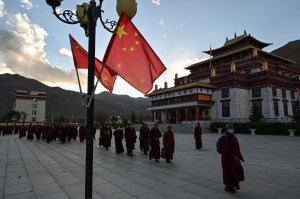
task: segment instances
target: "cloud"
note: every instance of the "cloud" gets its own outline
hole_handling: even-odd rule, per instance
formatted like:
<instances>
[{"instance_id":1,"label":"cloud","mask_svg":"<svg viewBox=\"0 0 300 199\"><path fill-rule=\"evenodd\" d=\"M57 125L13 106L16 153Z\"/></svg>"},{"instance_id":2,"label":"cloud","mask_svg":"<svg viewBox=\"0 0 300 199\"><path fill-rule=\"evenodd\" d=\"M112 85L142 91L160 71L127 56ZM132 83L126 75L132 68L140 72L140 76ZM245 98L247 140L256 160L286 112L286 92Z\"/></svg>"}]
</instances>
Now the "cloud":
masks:
<instances>
[{"instance_id":1,"label":"cloud","mask_svg":"<svg viewBox=\"0 0 300 199\"><path fill-rule=\"evenodd\" d=\"M60 48L59 50L59 54L69 56L67 57L72 57L72 52L65 48Z\"/></svg>"},{"instance_id":2,"label":"cloud","mask_svg":"<svg viewBox=\"0 0 300 199\"><path fill-rule=\"evenodd\" d=\"M183 24L181 24L177 26L174 28L177 29L183 28Z\"/></svg>"},{"instance_id":3,"label":"cloud","mask_svg":"<svg viewBox=\"0 0 300 199\"><path fill-rule=\"evenodd\" d=\"M24 7L26 9L31 9L33 6L31 2L31 0L21 0L21 7Z\"/></svg>"},{"instance_id":4,"label":"cloud","mask_svg":"<svg viewBox=\"0 0 300 199\"><path fill-rule=\"evenodd\" d=\"M165 38L167 38L167 35L165 34L162 36Z\"/></svg>"},{"instance_id":5,"label":"cloud","mask_svg":"<svg viewBox=\"0 0 300 199\"><path fill-rule=\"evenodd\" d=\"M174 86L174 82L175 74L177 73L179 78L190 74L190 71L186 69L185 68L193 64L203 61L208 58L202 59L204 58L199 58L195 53L188 50L183 50L181 51L173 52L172 60L168 63L166 63L167 69L158 79L155 83L156 84L157 84L159 88L163 88L165 80L168 84L169 88Z\"/></svg>"},{"instance_id":6,"label":"cloud","mask_svg":"<svg viewBox=\"0 0 300 199\"><path fill-rule=\"evenodd\" d=\"M160 4L160 0L152 0L152 4L153 3L159 6Z\"/></svg>"},{"instance_id":7,"label":"cloud","mask_svg":"<svg viewBox=\"0 0 300 199\"><path fill-rule=\"evenodd\" d=\"M1 73L8 73L13 74L13 72L8 68L6 67L8 66L4 63L0 63L0 69Z\"/></svg>"},{"instance_id":8,"label":"cloud","mask_svg":"<svg viewBox=\"0 0 300 199\"><path fill-rule=\"evenodd\" d=\"M27 15L18 13L8 19L12 25L14 24L13 30L11 31L0 29L0 59L3 63L1 65L0 69L0 73L3 73L4 71L8 71L22 75L26 77L33 78L44 83L46 82L54 85L69 84L77 84L76 74L74 70L66 71L60 69L56 67L52 67L50 63L46 58L46 54L44 48L46 44L45 40L48 34L43 28L36 24L31 24L29 19Z\"/></svg>"},{"instance_id":9,"label":"cloud","mask_svg":"<svg viewBox=\"0 0 300 199\"><path fill-rule=\"evenodd\" d=\"M160 27L166 27L166 25L163 19L161 19L159 23Z\"/></svg>"},{"instance_id":10,"label":"cloud","mask_svg":"<svg viewBox=\"0 0 300 199\"><path fill-rule=\"evenodd\" d=\"M0 0L0 17L3 17L5 14L5 8L4 1L2 0Z\"/></svg>"}]
</instances>

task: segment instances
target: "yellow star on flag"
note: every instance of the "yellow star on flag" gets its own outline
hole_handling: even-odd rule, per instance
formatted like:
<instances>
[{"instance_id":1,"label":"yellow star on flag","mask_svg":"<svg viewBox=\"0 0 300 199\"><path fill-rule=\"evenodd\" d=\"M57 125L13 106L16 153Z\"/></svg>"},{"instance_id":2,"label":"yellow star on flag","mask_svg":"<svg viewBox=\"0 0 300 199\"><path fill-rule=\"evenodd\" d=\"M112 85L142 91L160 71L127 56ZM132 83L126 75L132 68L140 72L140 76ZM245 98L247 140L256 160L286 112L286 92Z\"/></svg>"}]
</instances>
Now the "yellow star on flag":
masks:
<instances>
[{"instance_id":1,"label":"yellow star on flag","mask_svg":"<svg viewBox=\"0 0 300 199\"><path fill-rule=\"evenodd\" d=\"M122 38L123 35L127 35L127 32L125 32L124 28L125 30L125 25L121 26L122 27L118 26L116 33L119 37L119 39L123 39Z\"/></svg>"}]
</instances>

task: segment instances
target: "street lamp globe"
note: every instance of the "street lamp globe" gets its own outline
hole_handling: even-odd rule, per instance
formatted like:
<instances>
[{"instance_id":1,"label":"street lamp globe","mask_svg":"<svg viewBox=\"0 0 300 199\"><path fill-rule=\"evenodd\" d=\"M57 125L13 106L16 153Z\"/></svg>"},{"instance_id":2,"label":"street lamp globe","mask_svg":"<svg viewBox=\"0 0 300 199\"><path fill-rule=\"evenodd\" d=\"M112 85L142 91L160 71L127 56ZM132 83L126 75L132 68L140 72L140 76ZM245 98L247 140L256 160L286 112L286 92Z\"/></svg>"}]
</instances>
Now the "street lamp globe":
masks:
<instances>
[{"instance_id":1,"label":"street lamp globe","mask_svg":"<svg viewBox=\"0 0 300 199\"><path fill-rule=\"evenodd\" d=\"M136 0L117 0L117 2L116 9L119 16L122 16L120 15L124 12L131 20L136 14L137 10L137 5Z\"/></svg>"},{"instance_id":2,"label":"street lamp globe","mask_svg":"<svg viewBox=\"0 0 300 199\"><path fill-rule=\"evenodd\" d=\"M64 0L46 0L46 2L49 6L54 7L55 7L55 8L60 6L62 1Z\"/></svg>"},{"instance_id":3,"label":"street lamp globe","mask_svg":"<svg viewBox=\"0 0 300 199\"><path fill-rule=\"evenodd\" d=\"M88 23L88 18L87 13L89 5L88 3L84 3L81 5L77 5L76 8L76 14L78 21L80 21L81 28L82 27L84 28L87 27Z\"/></svg>"}]
</instances>

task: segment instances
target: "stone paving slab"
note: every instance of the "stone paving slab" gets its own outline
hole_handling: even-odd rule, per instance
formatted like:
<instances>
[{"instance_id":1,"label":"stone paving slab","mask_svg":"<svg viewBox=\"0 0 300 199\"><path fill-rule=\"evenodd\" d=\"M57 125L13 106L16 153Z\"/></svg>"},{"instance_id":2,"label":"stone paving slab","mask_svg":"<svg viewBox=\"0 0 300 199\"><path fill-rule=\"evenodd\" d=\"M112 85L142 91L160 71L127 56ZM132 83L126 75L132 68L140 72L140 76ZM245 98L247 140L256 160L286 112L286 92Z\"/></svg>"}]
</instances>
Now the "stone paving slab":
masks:
<instances>
[{"instance_id":1,"label":"stone paving slab","mask_svg":"<svg viewBox=\"0 0 300 199\"><path fill-rule=\"evenodd\" d=\"M168 165L163 159L158 163L150 160L140 151L137 143L133 158L123 154L115 154L114 141L109 151L99 147L97 138L94 142L93 197L97 199L130 199L134 198L143 199L178 198L198 198L212 199L219 198L275 198L279 199L290 198L297 198L300 194L300 137L254 135L237 135L240 143L241 151L246 161L243 165L245 172L245 182L241 182L241 190L234 194L224 192L224 186L222 182L222 174L220 162L220 155L216 153L215 143L219 135L210 133L202 135L204 148L196 151L192 134L179 134L175 134L175 148L174 161ZM7 199L78 199L84 199L85 161L85 143L81 143L77 140L64 144L57 142L46 143L42 141L34 140L19 139L17 135L0 136L0 199Z\"/></svg>"}]
</instances>

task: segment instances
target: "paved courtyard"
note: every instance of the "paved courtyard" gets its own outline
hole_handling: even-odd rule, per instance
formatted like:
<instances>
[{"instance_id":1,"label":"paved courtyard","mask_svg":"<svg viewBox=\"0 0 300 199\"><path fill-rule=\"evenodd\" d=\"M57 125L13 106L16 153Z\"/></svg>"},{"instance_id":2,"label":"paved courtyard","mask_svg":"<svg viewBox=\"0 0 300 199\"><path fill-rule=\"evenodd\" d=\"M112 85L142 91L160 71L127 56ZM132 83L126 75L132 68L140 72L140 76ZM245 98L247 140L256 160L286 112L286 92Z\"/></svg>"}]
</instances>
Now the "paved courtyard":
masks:
<instances>
[{"instance_id":1,"label":"paved courtyard","mask_svg":"<svg viewBox=\"0 0 300 199\"><path fill-rule=\"evenodd\" d=\"M203 134L204 150L195 150L192 134L175 134L176 144L174 161L168 165L163 159L159 163L150 160L140 151L137 143L133 158L123 154L116 154L114 146L108 150L98 147L98 141L94 141L94 159L93 198L124 199L134 198L143 199L151 199L174 198L182 199L205 198L209 199L230 198L260 198L264 199L271 198L299 198L300 192L300 137L249 135L237 135L240 143L242 153L246 161L243 165L245 172L245 181L241 183L241 190L234 194L226 193L223 189L220 158L215 149L215 143L219 134ZM46 143L42 141L21 139L16 135L0 136L0 198L7 199L78 199L84 199L85 161L85 144L78 141L62 144L58 142Z\"/></svg>"}]
</instances>

